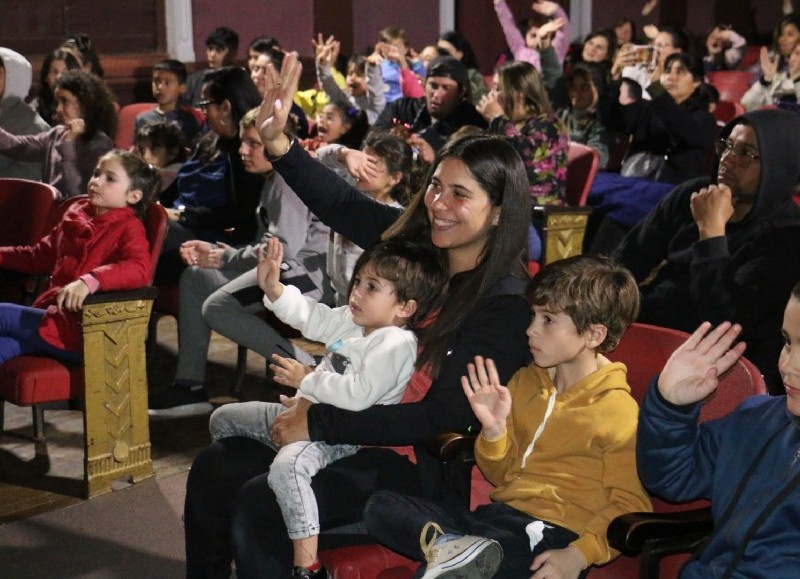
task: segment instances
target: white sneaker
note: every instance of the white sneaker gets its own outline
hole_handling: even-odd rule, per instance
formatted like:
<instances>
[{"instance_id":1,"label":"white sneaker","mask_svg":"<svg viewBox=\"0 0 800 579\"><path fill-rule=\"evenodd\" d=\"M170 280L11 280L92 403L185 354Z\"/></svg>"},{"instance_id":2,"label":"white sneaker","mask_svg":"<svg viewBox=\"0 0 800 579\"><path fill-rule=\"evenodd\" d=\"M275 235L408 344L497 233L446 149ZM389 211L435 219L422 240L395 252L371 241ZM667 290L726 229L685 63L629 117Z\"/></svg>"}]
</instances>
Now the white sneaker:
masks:
<instances>
[{"instance_id":1,"label":"white sneaker","mask_svg":"<svg viewBox=\"0 0 800 579\"><path fill-rule=\"evenodd\" d=\"M493 577L499 568L502 561L503 553L502 548L497 541L476 536L444 534L440 526L430 521L423 529L420 538L420 545L427 561L426 571L421 579L445 578L458 579L487 579ZM432 539L426 540L429 530L433 531Z\"/></svg>"}]
</instances>

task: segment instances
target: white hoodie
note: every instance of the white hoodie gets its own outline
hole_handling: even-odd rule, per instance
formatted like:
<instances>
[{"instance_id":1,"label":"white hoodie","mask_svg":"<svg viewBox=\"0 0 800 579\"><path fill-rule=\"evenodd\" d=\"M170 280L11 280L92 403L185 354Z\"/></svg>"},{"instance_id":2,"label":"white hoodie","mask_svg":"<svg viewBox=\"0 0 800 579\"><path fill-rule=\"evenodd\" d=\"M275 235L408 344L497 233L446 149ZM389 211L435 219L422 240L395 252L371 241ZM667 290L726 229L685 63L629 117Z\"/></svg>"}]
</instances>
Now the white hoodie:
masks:
<instances>
[{"instance_id":1,"label":"white hoodie","mask_svg":"<svg viewBox=\"0 0 800 579\"><path fill-rule=\"evenodd\" d=\"M0 60L5 71L5 90L0 93L0 127L15 135L26 135L37 134L50 129L49 125L34 111L24 101L31 87L32 75L32 66L25 57L11 49L0 47ZM42 181L41 163L15 161L0 154L0 177L13 177Z\"/></svg>"}]
</instances>

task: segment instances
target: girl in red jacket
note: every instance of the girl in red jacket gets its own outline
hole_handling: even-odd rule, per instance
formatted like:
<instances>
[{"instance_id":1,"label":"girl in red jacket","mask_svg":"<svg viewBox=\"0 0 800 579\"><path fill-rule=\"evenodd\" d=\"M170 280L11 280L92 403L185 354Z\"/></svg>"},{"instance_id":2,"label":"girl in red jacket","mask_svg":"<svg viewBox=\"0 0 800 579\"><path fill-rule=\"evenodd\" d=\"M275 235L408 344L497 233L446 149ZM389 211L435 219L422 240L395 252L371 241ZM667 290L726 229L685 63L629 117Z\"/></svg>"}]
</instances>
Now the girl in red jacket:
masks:
<instances>
[{"instance_id":1,"label":"girl in red jacket","mask_svg":"<svg viewBox=\"0 0 800 579\"><path fill-rule=\"evenodd\" d=\"M146 207L155 197L160 189L160 177L157 169L130 153L116 150L101 157L88 186L88 197L74 202L51 232L33 246L0 247L0 267L36 275L51 275L49 285L30 307L0 302L0 364L20 355L39 355L50 356L66 362L80 362L82 349L79 313L86 296L99 290L106 291L135 289L148 283L152 277L149 247L142 218Z\"/></svg>"}]
</instances>

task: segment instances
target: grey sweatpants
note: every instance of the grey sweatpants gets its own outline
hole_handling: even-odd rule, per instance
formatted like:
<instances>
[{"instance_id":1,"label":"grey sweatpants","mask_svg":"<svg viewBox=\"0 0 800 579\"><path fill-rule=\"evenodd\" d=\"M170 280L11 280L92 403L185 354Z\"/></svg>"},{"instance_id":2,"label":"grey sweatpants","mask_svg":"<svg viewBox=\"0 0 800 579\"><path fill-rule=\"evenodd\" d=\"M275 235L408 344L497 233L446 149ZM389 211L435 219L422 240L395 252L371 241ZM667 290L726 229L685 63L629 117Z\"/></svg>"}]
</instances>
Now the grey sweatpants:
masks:
<instances>
[{"instance_id":1,"label":"grey sweatpants","mask_svg":"<svg viewBox=\"0 0 800 579\"><path fill-rule=\"evenodd\" d=\"M273 441L271 427L276 417L286 409L282 404L252 401L223 405L212 413L209 424L212 441L231 436L244 436L264 443L278 452L270 468L268 482L281 509L290 539L300 539L319 534L320 530L318 506L311 485L311 479L318 472L333 462L356 453L360 447L351 445L331 445L326 443L304 441L292 443L277 449Z\"/></svg>"},{"instance_id":2,"label":"grey sweatpants","mask_svg":"<svg viewBox=\"0 0 800 579\"><path fill-rule=\"evenodd\" d=\"M258 286L255 268L243 273L238 270L189 267L181 274L179 295L180 303L178 326L179 349L176 379L191 380L200 383L204 381L211 329L269 359L273 353L285 356L286 351L293 352L296 359L305 364L313 364L313 358L283 337L256 314L264 310L262 301L263 293ZM309 296L319 298L312 291Z\"/></svg>"}]
</instances>

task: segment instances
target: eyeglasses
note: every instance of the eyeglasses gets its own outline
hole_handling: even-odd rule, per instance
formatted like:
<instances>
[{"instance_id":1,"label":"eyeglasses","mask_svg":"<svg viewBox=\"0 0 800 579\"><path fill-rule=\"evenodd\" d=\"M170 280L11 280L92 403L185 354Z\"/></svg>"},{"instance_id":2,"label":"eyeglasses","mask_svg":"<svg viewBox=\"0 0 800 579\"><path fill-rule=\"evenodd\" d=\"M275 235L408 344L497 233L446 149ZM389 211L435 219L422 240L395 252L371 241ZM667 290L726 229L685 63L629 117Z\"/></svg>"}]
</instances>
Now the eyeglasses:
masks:
<instances>
[{"instance_id":1,"label":"eyeglasses","mask_svg":"<svg viewBox=\"0 0 800 579\"><path fill-rule=\"evenodd\" d=\"M217 104L216 102L209 100L203 100L196 103L196 107L202 111L203 113L207 113L209 105Z\"/></svg>"},{"instance_id":2,"label":"eyeglasses","mask_svg":"<svg viewBox=\"0 0 800 579\"><path fill-rule=\"evenodd\" d=\"M736 145L728 139L720 139L716 141L715 146L717 155L721 158L727 153L737 160L742 167L747 167L754 161L760 161L760 156L759 154L743 145Z\"/></svg>"}]
</instances>

